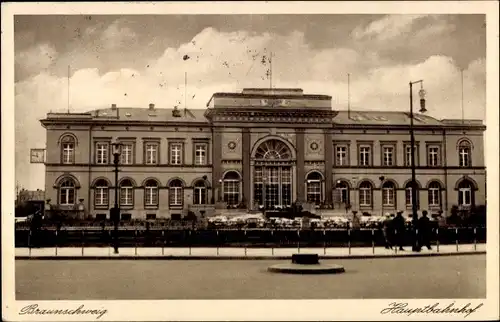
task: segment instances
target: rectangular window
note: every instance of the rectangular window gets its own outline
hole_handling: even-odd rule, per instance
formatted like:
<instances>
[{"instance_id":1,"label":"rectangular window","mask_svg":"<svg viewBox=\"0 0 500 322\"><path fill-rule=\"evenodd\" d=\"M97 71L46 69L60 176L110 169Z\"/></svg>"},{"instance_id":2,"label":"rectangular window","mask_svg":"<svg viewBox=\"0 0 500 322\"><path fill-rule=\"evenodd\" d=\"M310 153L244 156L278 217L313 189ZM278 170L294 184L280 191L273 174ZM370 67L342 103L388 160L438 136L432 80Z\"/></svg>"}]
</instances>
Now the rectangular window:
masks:
<instances>
[{"instance_id":1,"label":"rectangular window","mask_svg":"<svg viewBox=\"0 0 500 322\"><path fill-rule=\"evenodd\" d=\"M394 146L383 146L382 164L385 166L393 166L394 164L394 150L395 150Z\"/></svg>"},{"instance_id":2,"label":"rectangular window","mask_svg":"<svg viewBox=\"0 0 500 322\"><path fill-rule=\"evenodd\" d=\"M107 206L108 204L108 188L106 187L96 187L95 190L95 205L98 206Z\"/></svg>"},{"instance_id":3,"label":"rectangular window","mask_svg":"<svg viewBox=\"0 0 500 322\"><path fill-rule=\"evenodd\" d=\"M123 213L125 214L121 214L121 220L126 221L130 221L131 219L131 214Z\"/></svg>"},{"instance_id":4,"label":"rectangular window","mask_svg":"<svg viewBox=\"0 0 500 322\"><path fill-rule=\"evenodd\" d=\"M205 144L195 144L194 149L195 147L195 160L194 164L197 165L206 165L207 163L207 145Z\"/></svg>"},{"instance_id":5,"label":"rectangular window","mask_svg":"<svg viewBox=\"0 0 500 322\"><path fill-rule=\"evenodd\" d=\"M153 143L147 142L149 143L145 143L145 164L150 165L158 164L158 143Z\"/></svg>"},{"instance_id":6,"label":"rectangular window","mask_svg":"<svg viewBox=\"0 0 500 322\"><path fill-rule=\"evenodd\" d=\"M430 187L428 191L428 198L429 206L439 206L440 204L440 192L439 188L436 188Z\"/></svg>"},{"instance_id":7,"label":"rectangular window","mask_svg":"<svg viewBox=\"0 0 500 322\"><path fill-rule=\"evenodd\" d=\"M395 192L393 188L384 188L382 189L383 197L383 205L386 206L394 206L395 202L394 197Z\"/></svg>"},{"instance_id":8,"label":"rectangular window","mask_svg":"<svg viewBox=\"0 0 500 322\"><path fill-rule=\"evenodd\" d=\"M157 206L158 204L158 188L156 187L151 186L147 186L144 188L145 198L145 205L148 206Z\"/></svg>"},{"instance_id":9,"label":"rectangular window","mask_svg":"<svg viewBox=\"0 0 500 322\"><path fill-rule=\"evenodd\" d=\"M133 144L125 143L121 146L121 150L120 163L125 165L126 164L132 164L133 162Z\"/></svg>"},{"instance_id":10,"label":"rectangular window","mask_svg":"<svg viewBox=\"0 0 500 322\"><path fill-rule=\"evenodd\" d=\"M359 148L359 165L362 166L370 166L371 164L371 148L370 146L362 145Z\"/></svg>"},{"instance_id":11,"label":"rectangular window","mask_svg":"<svg viewBox=\"0 0 500 322\"><path fill-rule=\"evenodd\" d=\"M155 220L156 218L156 214L146 214L146 220Z\"/></svg>"},{"instance_id":12,"label":"rectangular window","mask_svg":"<svg viewBox=\"0 0 500 322\"><path fill-rule=\"evenodd\" d=\"M109 146L109 144L107 143L98 143L100 142L96 143L96 163L99 164L108 164Z\"/></svg>"},{"instance_id":13,"label":"rectangular window","mask_svg":"<svg viewBox=\"0 0 500 322\"><path fill-rule=\"evenodd\" d=\"M460 147L459 150L459 166L462 167L469 167L470 165L470 148L468 147Z\"/></svg>"},{"instance_id":14,"label":"rectangular window","mask_svg":"<svg viewBox=\"0 0 500 322\"><path fill-rule=\"evenodd\" d=\"M182 144L180 143L171 143L170 146L170 164L175 165L181 165L182 163Z\"/></svg>"},{"instance_id":15,"label":"rectangular window","mask_svg":"<svg viewBox=\"0 0 500 322\"><path fill-rule=\"evenodd\" d=\"M338 166L342 166L347 165L349 164L348 159L348 151L347 146L336 146L335 152L336 154L336 158L335 158L337 167Z\"/></svg>"},{"instance_id":16,"label":"rectangular window","mask_svg":"<svg viewBox=\"0 0 500 322\"><path fill-rule=\"evenodd\" d=\"M428 166L439 166L440 164L439 152L439 147L437 146L429 146L428 149L428 157L427 155L428 162Z\"/></svg>"},{"instance_id":17,"label":"rectangular window","mask_svg":"<svg viewBox=\"0 0 500 322\"><path fill-rule=\"evenodd\" d=\"M371 206L371 189L367 188L360 188L359 192L360 206L363 206L367 207Z\"/></svg>"},{"instance_id":18,"label":"rectangular window","mask_svg":"<svg viewBox=\"0 0 500 322\"><path fill-rule=\"evenodd\" d=\"M411 146L410 144L406 144L405 147L405 166L409 167L410 165L411 167ZM419 152L418 146L419 145L415 144L414 149L415 165L419 166L419 155L418 150Z\"/></svg>"},{"instance_id":19,"label":"rectangular window","mask_svg":"<svg viewBox=\"0 0 500 322\"><path fill-rule=\"evenodd\" d=\"M63 152L62 157L64 165L65 164L69 164L74 163L74 144L72 143L63 143Z\"/></svg>"},{"instance_id":20,"label":"rectangular window","mask_svg":"<svg viewBox=\"0 0 500 322\"><path fill-rule=\"evenodd\" d=\"M459 191L459 205L465 206L469 206L471 205L472 197L472 193L471 188L460 188Z\"/></svg>"},{"instance_id":21,"label":"rectangular window","mask_svg":"<svg viewBox=\"0 0 500 322\"><path fill-rule=\"evenodd\" d=\"M106 214L99 213L101 214L96 214L96 217L95 217L97 221L102 221L106 219Z\"/></svg>"}]
</instances>

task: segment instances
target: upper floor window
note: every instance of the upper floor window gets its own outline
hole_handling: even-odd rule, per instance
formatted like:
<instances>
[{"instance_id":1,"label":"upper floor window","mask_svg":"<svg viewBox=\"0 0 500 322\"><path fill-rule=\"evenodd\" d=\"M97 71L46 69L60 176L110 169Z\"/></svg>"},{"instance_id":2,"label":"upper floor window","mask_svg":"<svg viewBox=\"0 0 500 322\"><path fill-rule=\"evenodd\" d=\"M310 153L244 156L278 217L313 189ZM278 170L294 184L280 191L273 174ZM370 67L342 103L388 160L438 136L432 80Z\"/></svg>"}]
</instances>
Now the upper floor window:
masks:
<instances>
[{"instance_id":1,"label":"upper floor window","mask_svg":"<svg viewBox=\"0 0 500 322\"><path fill-rule=\"evenodd\" d=\"M61 156L62 160L61 160L63 164L71 164L75 162L75 140L73 136L69 135L65 135L61 140Z\"/></svg>"},{"instance_id":2,"label":"upper floor window","mask_svg":"<svg viewBox=\"0 0 500 322\"><path fill-rule=\"evenodd\" d=\"M74 205L75 203L76 198L75 193L75 182L71 178L67 178L62 181L59 186L59 204L62 205Z\"/></svg>"},{"instance_id":3,"label":"upper floor window","mask_svg":"<svg viewBox=\"0 0 500 322\"><path fill-rule=\"evenodd\" d=\"M440 164L440 147L436 145L431 145L433 146L428 146L427 154L428 166L439 166Z\"/></svg>"},{"instance_id":4,"label":"upper floor window","mask_svg":"<svg viewBox=\"0 0 500 322\"><path fill-rule=\"evenodd\" d=\"M348 164L348 147L346 146L337 145L335 148L335 161L337 166L349 165Z\"/></svg>"},{"instance_id":5,"label":"upper floor window","mask_svg":"<svg viewBox=\"0 0 500 322\"><path fill-rule=\"evenodd\" d=\"M359 148L359 165L362 166L370 166L371 164L371 146L363 145L362 144Z\"/></svg>"},{"instance_id":6,"label":"upper floor window","mask_svg":"<svg viewBox=\"0 0 500 322\"><path fill-rule=\"evenodd\" d=\"M109 148L109 143L105 142L97 142L96 145L96 163L99 164L108 164Z\"/></svg>"},{"instance_id":7,"label":"upper floor window","mask_svg":"<svg viewBox=\"0 0 500 322\"><path fill-rule=\"evenodd\" d=\"M156 180L150 179L145 183L144 188L144 202L145 206L152 207L158 206L158 184Z\"/></svg>"},{"instance_id":8,"label":"upper floor window","mask_svg":"<svg viewBox=\"0 0 500 322\"><path fill-rule=\"evenodd\" d=\"M207 163L207 145L205 144L200 144L195 144L194 147L194 152L195 160L194 164L197 165L206 165Z\"/></svg>"},{"instance_id":9,"label":"upper floor window","mask_svg":"<svg viewBox=\"0 0 500 322\"><path fill-rule=\"evenodd\" d=\"M359 202L360 206L369 207L373 206L372 205L372 186L370 182L366 181L365 181L360 184L359 189Z\"/></svg>"},{"instance_id":10,"label":"upper floor window","mask_svg":"<svg viewBox=\"0 0 500 322\"><path fill-rule=\"evenodd\" d=\"M145 156L145 164L151 165L158 164L158 157L159 153L158 152L159 148L159 144L155 142L147 142L144 147L145 151L144 150Z\"/></svg>"},{"instance_id":11,"label":"upper floor window","mask_svg":"<svg viewBox=\"0 0 500 322\"><path fill-rule=\"evenodd\" d=\"M203 180L199 180L194 184L193 191L193 203L197 205L204 204L208 203L207 202L207 189L204 181Z\"/></svg>"},{"instance_id":12,"label":"upper floor window","mask_svg":"<svg viewBox=\"0 0 500 322\"><path fill-rule=\"evenodd\" d=\"M109 190L107 181L103 179L101 179L96 182L94 190L94 203L96 207L107 207L109 202Z\"/></svg>"},{"instance_id":13,"label":"upper floor window","mask_svg":"<svg viewBox=\"0 0 500 322\"><path fill-rule=\"evenodd\" d=\"M382 186L382 200L383 206L391 207L395 206L395 188L394 183L390 182L391 181L386 181Z\"/></svg>"},{"instance_id":14,"label":"upper floor window","mask_svg":"<svg viewBox=\"0 0 500 322\"><path fill-rule=\"evenodd\" d=\"M411 144L406 144L405 147L405 166L411 166L411 159L412 161L411 154ZM415 143L413 151L414 151L414 155L415 165L419 165L419 152L418 145L419 144Z\"/></svg>"},{"instance_id":15,"label":"upper floor window","mask_svg":"<svg viewBox=\"0 0 500 322\"><path fill-rule=\"evenodd\" d=\"M183 184L180 180L176 179L170 183L169 188L169 206L171 207L175 207L182 206L184 197L183 194Z\"/></svg>"},{"instance_id":16,"label":"upper floor window","mask_svg":"<svg viewBox=\"0 0 500 322\"><path fill-rule=\"evenodd\" d=\"M123 143L121 146L121 152L120 159L120 163L125 165L126 164L132 164L133 162L133 144L129 143Z\"/></svg>"},{"instance_id":17,"label":"upper floor window","mask_svg":"<svg viewBox=\"0 0 500 322\"><path fill-rule=\"evenodd\" d=\"M394 150L395 150L394 146L383 146L382 149L382 162L383 166L393 166L394 164L395 155Z\"/></svg>"},{"instance_id":18,"label":"upper floor window","mask_svg":"<svg viewBox=\"0 0 500 322\"><path fill-rule=\"evenodd\" d=\"M182 151L183 145L180 143L171 143L170 146L170 164L175 165L181 165L182 163Z\"/></svg>"},{"instance_id":19,"label":"upper floor window","mask_svg":"<svg viewBox=\"0 0 500 322\"><path fill-rule=\"evenodd\" d=\"M458 151L459 149L459 166L462 167L470 167L471 165L471 146L470 142L466 140L462 140L459 144Z\"/></svg>"},{"instance_id":20,"label":"upper floor window","mask_svg":"<svg viewBox=\"0 0 500 322\"><path fill-rule=\"evenodd\" d=\"M129 180L128 179L124 179L120 184L120 206L133 206L134 200L134 187L133 183Z\"/></svg>"}]
</instances>

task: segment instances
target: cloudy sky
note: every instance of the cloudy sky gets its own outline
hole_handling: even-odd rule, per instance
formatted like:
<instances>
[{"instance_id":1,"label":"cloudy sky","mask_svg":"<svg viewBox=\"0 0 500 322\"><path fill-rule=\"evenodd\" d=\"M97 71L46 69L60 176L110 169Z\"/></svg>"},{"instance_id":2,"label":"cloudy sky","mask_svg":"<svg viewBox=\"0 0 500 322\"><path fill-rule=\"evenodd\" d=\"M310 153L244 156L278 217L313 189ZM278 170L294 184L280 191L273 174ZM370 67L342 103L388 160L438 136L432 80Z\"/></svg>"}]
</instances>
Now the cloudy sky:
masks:
<instances>
[{"instance_id":1,"label":"cloudy sky","mask_svg":"<svg viewBox=\"0 0 500 322\"><path fill-rule=\"evenodd\" d=\"M145 107L154 102L158 108L184 107L184 74L188 74L187 108L204 108L213 92L238 91L245 87L266 87L270 84L266 76L267 65L262 63L262 57L273 51L273 84L277 87L301 87L308 93L332 95L333 109L344 110L347 106L347 74L350 74L351 107L360 110L408 110L408 81L424 79L430 116L438 118L461 118L461 69L464 77L465 118L485 119L485 62L486 33L485 15L228 15L68 16L14 16L15 64L16 179L22 187L29 189L44 188L44 165L29 165L29 148L45 148L45 131L38 121L50 111L65 111L68 107L68 66L70 66L70 111L79 112L110 106Z\"/></svg>"}]
</instances>

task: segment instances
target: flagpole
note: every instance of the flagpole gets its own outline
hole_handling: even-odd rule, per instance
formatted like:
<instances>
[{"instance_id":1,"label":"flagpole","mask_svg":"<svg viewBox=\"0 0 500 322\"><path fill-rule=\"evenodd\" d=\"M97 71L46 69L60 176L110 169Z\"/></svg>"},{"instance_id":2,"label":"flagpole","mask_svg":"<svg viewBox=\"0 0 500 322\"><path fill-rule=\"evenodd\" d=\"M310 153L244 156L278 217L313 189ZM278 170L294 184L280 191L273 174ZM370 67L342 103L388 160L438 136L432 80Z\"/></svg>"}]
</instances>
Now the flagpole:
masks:
<instances>
[{"instance_id":1,"label":"flagpole","mask_svg":"<svg viewBox=\"0 0 500 322\"><path fill-rule=\"evenodd\" d=\"M271 50L270 57L270 61L269 59L270 65L270 89L272 89L272 59L273 53Z\"/></svg>"},{"instance_id":2,"label":"flagpole","mask_svg":"<svg viewBox=\"0 0 500 322\"><path fill-rule=\"evenodd\" d=\"M348 72L348 116L349 120L351 118L350 111L350 75Z\"/></svg>"},{"instance_id":3,"label":"flagpole","mask_svg":"<svg viewBox=\"0 0 500 322\"><path fill-rule=\"evenodd\" d=\"M461 69L461 108L462 124L464 124L464 88L463 69Z\"/></svg>"},{"instance_id":4,"label":"flagpole","mask_svg":"<svg viewBox=\"0 0 500 322\"><path fill-rule=\"evenodd\" d=\"M68 65L67 78L67 107L68 115L70 112L70 65Z\"/></svg>"}]
</instances>

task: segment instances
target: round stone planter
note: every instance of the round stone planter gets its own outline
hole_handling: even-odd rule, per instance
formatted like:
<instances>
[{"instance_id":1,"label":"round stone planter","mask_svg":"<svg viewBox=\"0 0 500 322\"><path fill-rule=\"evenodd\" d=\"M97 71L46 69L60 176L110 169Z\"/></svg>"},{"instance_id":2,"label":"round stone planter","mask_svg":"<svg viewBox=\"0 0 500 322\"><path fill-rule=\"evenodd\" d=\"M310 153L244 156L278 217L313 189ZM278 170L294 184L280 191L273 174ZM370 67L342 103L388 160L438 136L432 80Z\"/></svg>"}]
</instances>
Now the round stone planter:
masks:
<instances>
[{"instance_id":1,"label":"round stone planter","mask_svg":"<svg viewBox=\"0 0 500 322\"><path fill-rule=\"evenodd\" d=\"M340 265L334 264L323 264L319 263L319 256L316 254L292 254L292 263L286 263L273 265L268 268L268 271L275 273L300 274L335 274L344 273L345 271L344 267Z\"/></svg>"}]
</instances>

